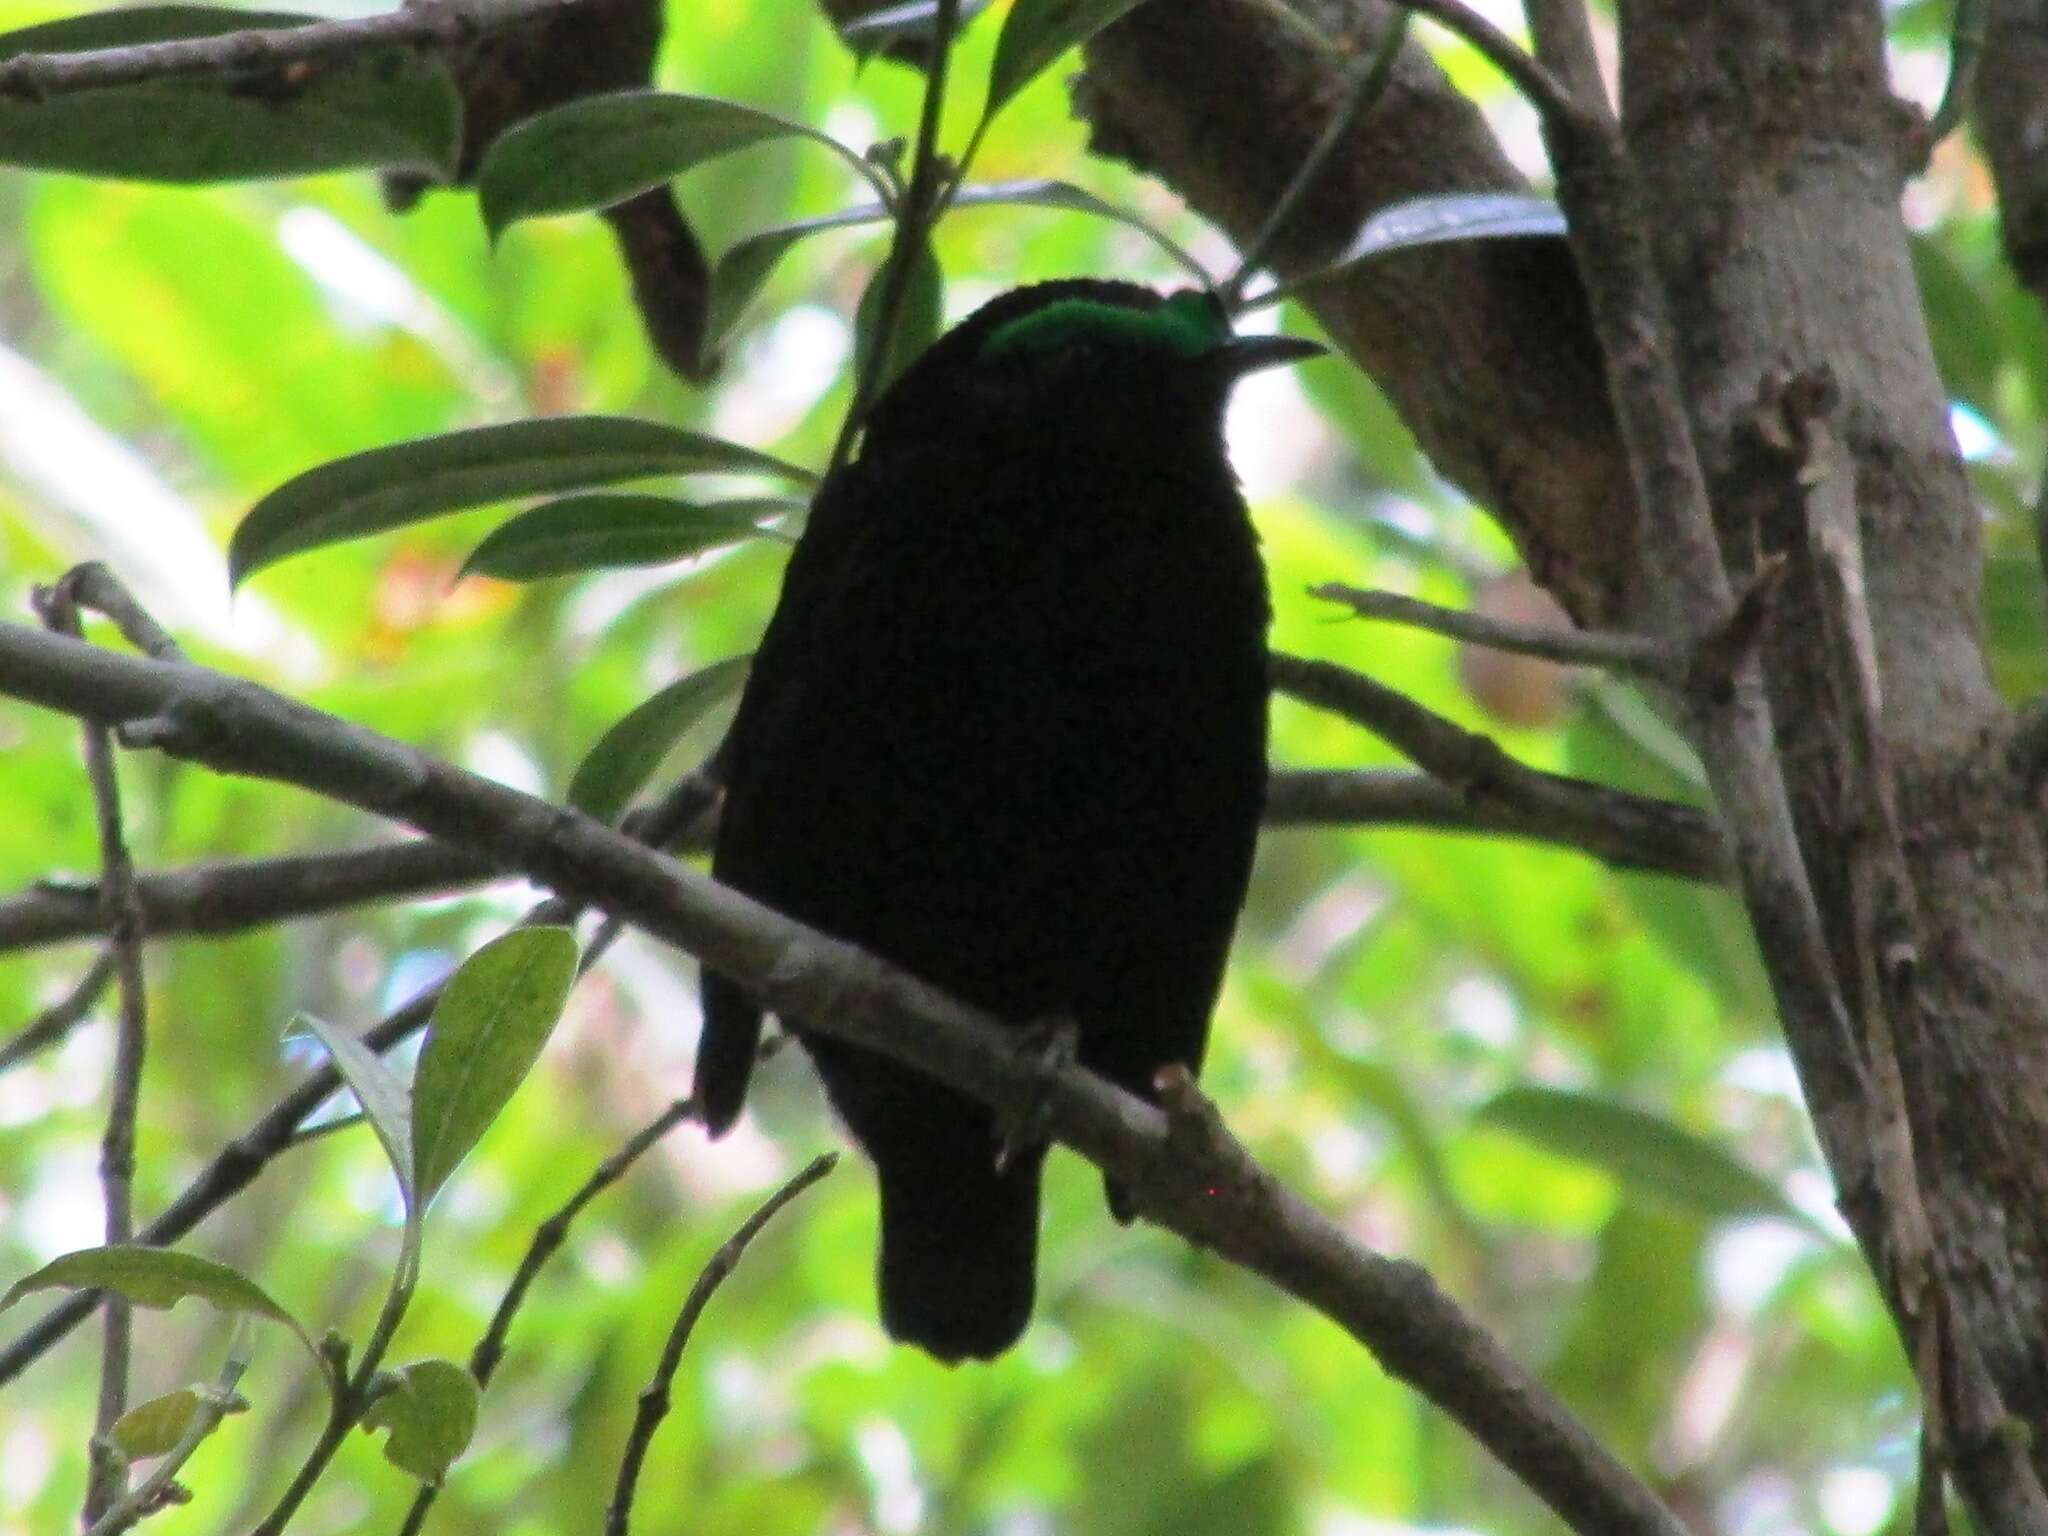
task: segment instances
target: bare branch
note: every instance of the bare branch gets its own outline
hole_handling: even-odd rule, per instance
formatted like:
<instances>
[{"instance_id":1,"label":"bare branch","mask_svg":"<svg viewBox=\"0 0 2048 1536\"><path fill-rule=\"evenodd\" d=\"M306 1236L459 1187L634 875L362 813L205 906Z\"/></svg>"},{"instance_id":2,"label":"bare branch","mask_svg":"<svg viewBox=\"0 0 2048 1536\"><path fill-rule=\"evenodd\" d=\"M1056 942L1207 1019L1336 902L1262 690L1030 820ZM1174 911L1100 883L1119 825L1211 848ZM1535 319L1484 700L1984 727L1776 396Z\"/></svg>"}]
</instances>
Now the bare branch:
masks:
<instances>
[{"instance_id":1,"label":"bare branch","mask_svg":"<svg viewBox=\"0 0 2048 1536\"><path fill-rule=\"evenodd\" d=\"M1300 700L1341 715L1380 736L1437 780L1472 816L1501 817L1506 829L1580 848L1621 867L1653 868L1715 879L1726 878L1731 869L1721 831L1706 814L1644 796L1528 767L1512 759L1492 739L1468 730L1367 677L1332 664L1275 654L1269 663L1276 688Z\"/></svg>"},{"instance_id":2,"label":"bare branch","mask_svg":"<svg viewBox=\"0 0 2048 1536\"><path fill-rule=\"evenodd\" d=\"M605 1536L626 1536L640 1471L653 1435L669 1408L671 1384L690 1336L712 1294L733 1271L746 1248L776 1214L837 1167L838 1153L821 1154L768 1198L713 1255L693 1285L669 1335L650 1385L642 1392L604 1524Z\"/></svg>"},{"instance_id":3,"label":"bare branch","mask_svg":"<svg viewBox=\"0 0 2048 1536\"><path fill-rule=\"evenodd\" d=\"M741 982L767 1009L891 1057L1011 1113L1042 1105L1049 1133L1117 1177L1151 1218L1257 1272L1332 1318L1459 1421L1577 1530L1611 1536L1683 1536L1681 1523L1544 1389L1414 1267L1383 1259L1244 1158L1232 1186L1258 1190L1256 1207L1214 1198L1209 1180L1180 1153L1159 1111L1076 1066L1048 1071L1040 1052L1021 1050L1003 1024L852 946L810 929L572 810L554 807L253 685L196 668L140 660L0 623L0 692L65 710L124 718L168 751L230 771L292 782L463 843L564 893L602 906ZM0 1374L34 1357L19 1342L0 1359Z\"/></svg>"},{"instance_id":4,"label":"bare branch","mask_svg":"<svg viewBox=\"0 0 2048 1536\"><path fill-rule=\"evenodd\" d=\"M0 1047L0 1071L4 1071L65 1039L88 1015L114 976L117 960L115 948L107 945L96 955L91 965L67 994L47 1008Z\"/></svg>"},{"instance_id":5,"label":"bare branch","mask_svg":"<svg viewBox=\"0 0 2048 1536\"><path fill-rule=\"evenodd\" d=\"M368 48L393 45L454 50L485 32L518 27L545 15L571 9L589 0L497 0L489 7L442 4L420 5L355 20L313 22L300 27L240 31L193 39L66 53L24 53L0 62L0 99L39 100L59 94L193 75L270 73L351 57Z\"/></svg>"},{"instance_id":6,"label":"bare branch","mask_svg":"<svg viewBox=\"0 0 2048 1536\"><path fill-rule=\"evenodd\" d=\"M1654 637L1520 623L1447 607L1385 591L1356 588L1339 583L1327 583L1310 589L1310 595L1347 605L1361 618L1382 619L1496 649L1537 657L1565 665L1588 665L1671 683L1681 682L1686 666L1678 649Z\"/></svg>"},{"instance_id":7,"label":"bare branch","mask_svg":"<svg viewBox=\"0 0 2048 1536\"><path fill-rule=\"evenodd\" d=\"M84 717L84 750L101 854L100 911L114 960L118 1001L116 1040L99 1166L104 1214L104 1240L108 1245L127 1243L133 1236L133 1184L141 1076L147 1041L147 1001L143 954L143 924L134 889L135 871L126 843L111 732L103 719ZM104 1337L94 1433L89 1450L90 1475L82 1519L89 1526L98 1524L127 1494L127 1468L113 1449L109 1436L127 1408L132 1340L131 1303L111 1293L104 1298ZM140 615L140 610L101 567L80 567L51 587L34 592L33 603L53 634L81 638L80 586L91 579L106 590L102 594Z\"/></svg>"}]
</instances>

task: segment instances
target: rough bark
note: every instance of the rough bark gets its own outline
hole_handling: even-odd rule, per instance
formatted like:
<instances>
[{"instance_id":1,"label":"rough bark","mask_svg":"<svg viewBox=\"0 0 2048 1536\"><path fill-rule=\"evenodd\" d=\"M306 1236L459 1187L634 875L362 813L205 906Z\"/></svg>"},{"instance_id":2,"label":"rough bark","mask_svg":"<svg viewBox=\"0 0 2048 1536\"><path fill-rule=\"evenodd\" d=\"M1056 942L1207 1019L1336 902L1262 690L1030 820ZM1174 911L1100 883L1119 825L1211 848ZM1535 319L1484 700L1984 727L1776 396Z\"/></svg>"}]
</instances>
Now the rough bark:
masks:
<instances>
[{"instance_id":1,"label":"rough bark","mask_svg":"<svg viewBox=\"0 0 2048 1536\"><path fill-rule=\"evenodd\" d=\"M1897 205L1918 125L1890 93L1876 0L1626 0L1622 7L1624 131L1677 334L1679 365L1726 562L1737 588L1772 554L1789 568L1763 644L1777 748L1837 982L1858 1027L1838 1080L1882 1082L1896 1056L1913 1137L1909 1166L1932 1222L1933 1267L1958 1348L1980 1357L2004 1411L2031 1425L2036 1466L2048 1466L2048 1103L2048 879L2028 758L1987 678L1981 629L1979 522L1950 433ZM1651 620L1663 605L1634 539L1637 517L1577 282L1553 248L1505 245L1390 259L1310 301L1324 327L1385 389L1440 470L1501 517L1544 585L1583 623ZM1246 0L1146 6L1094 43L1078 101L1100 149L1154 171L1240 240L1254 230L1336 94L1343 62L1304 44ZM1851 782L1856 706L1844 683L1799 460L1769 421L1789 379L1830 379L1874 628L1883 770L1902 834L1900 933L1882 933L1866 878L1880 834L1864 786ZM1390 91L1274 260L1284 274L1314 265L1377 206L1428 190L1498 187L1512 180L1480 121L1411 43ZM2026 51L1994 39L1985 61L1983 120L2003 126L2014 189L2040 130ZM1901 1191L1845 1186L1842 1197L1911 1341L1920 1318L1900 1253ZM1983 1514L1999 1497L1967 1437L1988 1427L1950 1402L1957 1477ZM1306 5L1331 35L1370 40L1389 20L1378 0ZM1838 1171L1883 1163L1842 1140L1844 1126L1883 1127L1888 1106L1875 1102L1821 1130ZM2002 0L1993 25L2040 28L2036 0ZM2035 212L2019 200L2006 211L2016 260Z\"/></svg>"}]
</instances>

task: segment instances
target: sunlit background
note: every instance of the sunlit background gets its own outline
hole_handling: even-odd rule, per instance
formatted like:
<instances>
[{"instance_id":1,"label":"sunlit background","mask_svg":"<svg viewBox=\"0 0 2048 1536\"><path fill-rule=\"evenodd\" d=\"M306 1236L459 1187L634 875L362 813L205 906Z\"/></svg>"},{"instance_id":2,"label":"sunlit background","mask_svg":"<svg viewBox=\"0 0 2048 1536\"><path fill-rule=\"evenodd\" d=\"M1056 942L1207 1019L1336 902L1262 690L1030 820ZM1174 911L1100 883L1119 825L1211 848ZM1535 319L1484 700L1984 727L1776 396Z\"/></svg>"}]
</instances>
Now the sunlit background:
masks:
<instances>
[{"instance_id":1,"label":"sunlit background","mask_svg":"<svg viewBox=\"0 0 2048 1536\"><path fill-rule=\"evenodd\" d=\"M1529 845L1392 830L1269 832L1218 1017L1207 1086L1261 1159L1378 1249L1421 1261L1703 1531L1752 1536L1902 1530L1916 1447L1910 1376L1865 1271L1844 1242L1737 908L1720 894ZM685 565L522 586L453 576L498 513L473 513L285 561L229 599L222 549L236 521L265 490L330 457L464 426L563 412L621 412L700 427L822 465L845 400L851 316L883 237L851 230L805 242L778 268L712 388L682 387L649 356L608 231L588 216L522 224L489 250L470 194L445 192L394 218L367 175L195 190L0 173L0 597L21 619L29 588L83 557L106 559L199 656L522 788L556 795L591 742L653 688L752 645L773 601L785 546L762 540ZM949 1371L885 1342L872 1312L873 1184L852 1158L759 1240L705 1314L642 1483L639 1528L717 1533L1541 1533L1557 1525L1464 1435L1329 1324L1162 1232L1110 1223L1092 1170L1064 1154L1052 1160L1037 1324L1000 1364ZM1304 590L1331 579L1541 618L1497 531L1431 470L1364 376L1333 359L1243 389L1229 431L1265 545L1280 648L1348 663L1501 740L1523 760L1677 798L1701 794L1685 748L1627 688L1344 618ZM716 1147L685 1126L583 1217L529 1301L430 1529L522 1535L596 1528L638 1394L689 1282L761 1195L838 1137L797 1051L761 1072L748 1119ZM513 886L154 948L137 1204L146 1220L301 1074L308 1055L280 1038L299 1009L360 1029L521 913L535 893ZM395 1355L466 1357L538 1224L622 1138L687 1089L697 1025L693 964L629 938L580 989L538 1070L431 1213L424 1284ZM2048 366L2039 317L2002 268L1985 170L1959 137L1906 196L1932 326L1993 547L1985 605L2002 684L2019 697L2044 681L2039 578L2025 529ZM396 1248L396 1202L381 1153L360 1128L294 1150L184 1245L247 1270L312 1326L364 1334ZM913 125L918 78L885 63L859 69L804 0L672 0L662 83L779 110L860 146ZM100 1235L96 1160L112 1036L106 1005L61 1045L0 1075L0 1284ZM307 795L139 756L123 765L133 846L145 868L360 845L391 832ZM194 1503L155 1519L165 1533L246 1528L311 1444L322 1407L303 1353L271 1329L242 1388L251 1403L186 1468ZM68 1530L82 1497L98 1335L84 1328L0 1394L0 1536ZM1066 212L963 211L938 233L952 318L1018 281L1079 273L1176 282L1144 237ZM98 862L73 723L0 703L0 894ZM1087 155L1060 79L1042 78L999 124L976 175L1067 177L1162 224L1220 274L1233 253L1161 188ZM833 157L781 143L714 162L679 185L707 248L863 195ZM414 1486L358 1434L293 1527L306 1532L393 1531ZM227 1325L196 1303L138 1317L137 1397L213 1376ZM1273 710L1275 761L1296 767L1389 764L1389 751L1357 729L1282 701ZM93 953L79 944L0 958L0 1035L64 993ZM1895 9L1895 84L1922 103L1941 94L1948 6ZM1428 36L1533 174L1543 174L1530 115L1470 53ZM995 29L985 17L962 42L957 78L982 78ZM6 28L63 15L61 6L0 0ZM965 137L978 96L956 92L948 142ZM685 767L716 738L711 720L676 755Z\"/></svg>"}]
</instances>

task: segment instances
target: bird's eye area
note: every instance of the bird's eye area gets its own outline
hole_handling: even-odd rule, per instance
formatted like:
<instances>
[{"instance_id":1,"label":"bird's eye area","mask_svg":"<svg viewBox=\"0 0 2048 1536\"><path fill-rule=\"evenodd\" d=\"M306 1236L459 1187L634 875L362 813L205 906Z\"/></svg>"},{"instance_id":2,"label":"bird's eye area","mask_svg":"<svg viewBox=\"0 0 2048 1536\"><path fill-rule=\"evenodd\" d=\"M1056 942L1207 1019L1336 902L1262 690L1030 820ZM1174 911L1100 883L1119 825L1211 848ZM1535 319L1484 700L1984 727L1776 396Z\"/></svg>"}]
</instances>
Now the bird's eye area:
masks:
<instances>
[{"instance_id":1,"label":"bird's eye area","mask_svg":"<svg viewBox=\"0 0 2048 1536\"><path fill-rule=\"evenodd\" d=\"M989 334L979 353L984 361L1054 352L1072 347L1136 351L1193 361L1225 346L1233 334L1221 305L1211 293L1190 289L1173 294L1152 308L1140 309L1083 298L1061 299L1010 321Z\"/></svg>"}]
</instances>

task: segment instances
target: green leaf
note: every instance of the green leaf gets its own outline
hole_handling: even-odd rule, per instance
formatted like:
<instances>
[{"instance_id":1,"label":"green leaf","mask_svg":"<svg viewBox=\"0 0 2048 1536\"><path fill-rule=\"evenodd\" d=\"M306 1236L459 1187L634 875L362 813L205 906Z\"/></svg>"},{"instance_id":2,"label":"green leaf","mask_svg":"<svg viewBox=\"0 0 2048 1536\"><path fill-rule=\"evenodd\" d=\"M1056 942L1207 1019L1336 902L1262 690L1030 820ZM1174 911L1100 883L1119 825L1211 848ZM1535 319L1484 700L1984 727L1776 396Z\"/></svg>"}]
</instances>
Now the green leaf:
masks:
<instances>
[{"instance_id":1,"label":"green leaf","mask_svg":"<svg viewBox=\"0 0 2048 1536\"><path fill-rule=\"evenodd\" d=\"M729 336L784 255L804 239L821 232L889 220L891 211L879 204L863 204L834 213L773 226L741 239L728 249L715 265L707 330L708 344L717 345ZM1145 234L1203 287L1211 286L1208 273L1188 251L1136 213L1113 205L1073 184L1051 179L971 184L961 189L951 201L954 208L1021 206L1082 213L1116 222Z\"/></svg>"},{"instance_id":2,"label":"green leaf","mask_svg":"<svg viewBox=\"0 0 2048 1536\"><path fill-rule=\"evenodd\" d=\"M812 473L763 453L704 434L633 418L582 416L535 419L466 430L380 448L329 462L295 477L259 501L237 527L228 549L232 583L292 554L409 525L441 514L521 495L540 494L649 476L713 471L773 474L809 483Z\"/></svg>"},{"instance_id":3,"label":"green leaf","mask_svg":"<svg viewBox=\"0 0 2048 1536\"><path fill-rule=\"evenodd\" d=\"M941 326L942 275L928 243L912 254L910 274L890 337L888 353L874 385L878 395L933 342ZM879 311L890 263L885 261L873 274L860 301L855 317L854 375L857 380L866 377L880 319Z\"/></svg>"},{"instance_id":4,"label":"green leaf","mask_svg":"<svg viewBox=\"0 0 2048 1536\"><path fill-rule=\"evenodd\" d=\"M1032 179L1009 182L977 184L965 188L954 198L955 206L1024 206L1082 213L1117 223L1144 234L1203 288L1212 286L1210 276L1193 255L1137 213L1114 205L1076 185L1055 179Z\"/></svg>"},{"instance_id":5,"label":"green leaf","mask_svg":"<svg viewBox=\"0 0 2048 1536\"><path fill-rule=\"evenodd\" d=\"M385 1428L390 1432L384 1447L385 1458L427 1484L439 1485L452 1462L468 1447L476 1424L480 1394L476 1381L464 1367L444 1359L416 1361L391 1373L392 1387L373 1403L360 1421L366 1433Z\"/></svg>"},{"instance_id":6,"label":"green leaf","mask_svg":"<svg viewBox=\"0 0 2048 1536\"><path fill-rule=\"evenodd\" d=\"M1566 222L1558 205L1547 199L1512 194L1448 193L1415 198L1380 209L1367 219L1342 253L1329 264L1287 280L1249 298L1238 307L1240 313L1261 308L1311 285L1345 275L1364 262L1387 252L1455 241L1513 238L1557 238L1566 234Z\"/></svg>"},{"instance_id":7,"label":"green leaf","mask_svg":"<svg viewBox=\"0 0 2048 1536\"><path fill-rule=\"evenodd\" d=\"M255 1282L229 1266L188 1253L138 1244L118 1244L76 1251L59 1257L12 1285L0 1299L0 1310L5 1310L30 1293L46 1289L111 1289L136 1305L164 1310L189 1297L198 1297L225 1311L256 1315L288 1325L317 1361L318 1351L297 1320Z\"/></svg>"},{"instance_id":8,"label":"green leaf","mask_svg":"<svg viewBox=\"0 0 2048 1536\"><path fill-rule=\"evenodd\" d=\"M414 1080L411 1103L413 1182L422 1207L430 1201L504 1107L527 1074L559 1018L577 969L578 945L566 927L538 926L509 931L472 954L447 982L436 1005Z\"/></svg>"},{"instance_id":9,"label":"green leaf","mask_svg":"<svg viewBox=\"0 0 2048 1536\"><path fill-rule=\"evenodd\" d=\"M353 1035L310 1014L300 1013L295 1022L312 1033L329 1054L345 1084L352 1091L383 1146L399 1183L411 1226L422 1203L417 1197L413 1172L412 1115L406 1085L380 1057Z\"/></svg>"},{"instance_id":10,"label":"green leaf","mask_svg":"<svg viewBox=\"0 0 2048 1536\"><path fill-rule=\"evenodd\" d=\"M662 689L608 730L576 769L567 793L567 802L599 820L613 821L656 769L675 742L712 707L739 687L753 658L749 655L716 662Z\"/></svg>"},{"instance_id":11,"label":"green leaf","mask_svg":"<svg viewBox=\"0 0 2048 1536\"><path fill-rule=\"evenodd\" d=\"M1570 1090L1526 1087L1507 1090L1479 1108L1475 1120L1507 1131L1556 1154L1603 1168L1634 1192L1710 1217L1773 1216L1811 1225L1810 1221L1774 1184L1713 1143L1665 1119L1604 1096Z\"/></svg>"},{"instance_id":12,"label":"green leaf","mask_svg":"<svg viewBox=\"0 0 2048 1536\"><path fill-rule=\"evenodd\" d=\"M122 1415L111 1428L110 1435L115 1445L131 1461L164 1455L174 1450L204 1405L203 1389L187 1386L135 1406ZM241 1411L240 1399L235 1399L228 1412Z\"/></svg>"},{"instance_id":13,"label":"green leaf","mask_svg":"<svg viewBox=\"0 0 2048 1536\"><path fill-rule=\"evenodd\" d=\"M864 204L833 214L789 222L761 230L738 241L720 257L713 271L706 333L708 346L716 346L728 337L783 256L801 240L822 231L887 220L890 212L880 204Z\"/></svg>"},{"instance_id":14,"label":"green leaf","mask_svg":"<svg viewBox=\"0 0 2048 1536\"><path fill-rule=\"evenodd\" d=\"M706 162L773 139L801 138L833 149L887 201L890 191L880 173L851 148L805 124L736 102L714 98L638 90L584 98L525 119L491 144L476 178L485 222L493 240L514 222L531 217L598 209L622 202Z\"/></svg>"},{"instance_id":15,"label":"green leaf","mask_svg":"<svg viewBox=\"0 0 2048 1536\"><path fill-rule=\"evenodd\" d=\"M105 177L184 183L272 178L367 167L414 169L442 179L453 177L461 109L452 80L442 66L420 50L389 47L307 67L303 83L290 84L271 75L196 74L52 95L40 101L0 100L0 162ZM291 14L173 5L96 12L0 35L0 60L28 53L69 52L290 28L321 18Z\"/></svg>"},{"instance_id":16,"label":"green leaf","mask_svg":"<svg viewBox=\"0 0 2048 1536\"><path fill-rule=\"evenodd\" d=\"M1078 46L1134 8L1141 0L1018 0L1008 14L998 38L988 84L986 102L974 138L978 142L990 121L1014 96L1069 49Z\"/></svg>"},{"instance_id":17,"label":"green leaf","mask_svg":"<svg viewBox=\"0 0 2048 1536\"><path fill-rule=\"evenodd\" d=\"M613 567L650 565L679 560L717 546L764 535L756 520L801 509L805 503L793 498L750 498L698 506L654 495L595 493L556 500L514 517L479 544L463 566L461 574L478 573L507 580L531 580Z\"/></svg>"}]
</instances>

